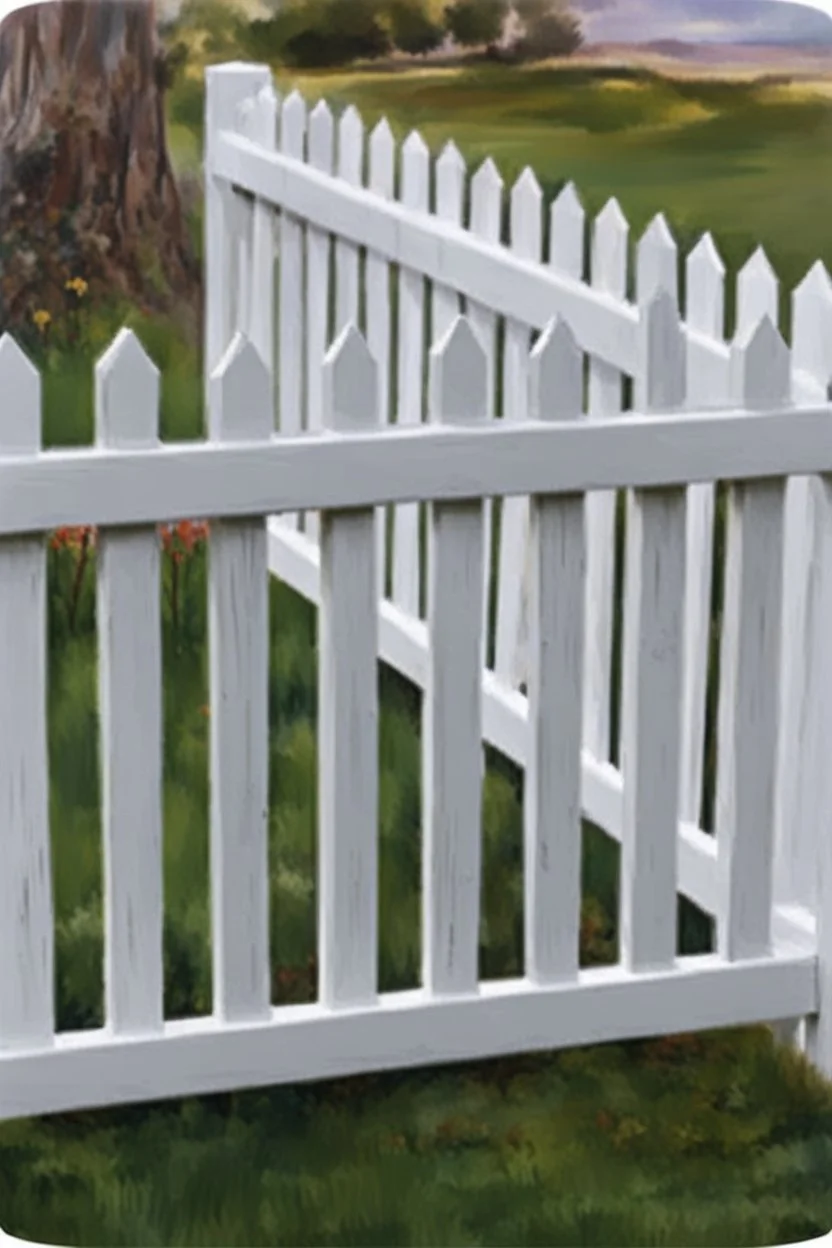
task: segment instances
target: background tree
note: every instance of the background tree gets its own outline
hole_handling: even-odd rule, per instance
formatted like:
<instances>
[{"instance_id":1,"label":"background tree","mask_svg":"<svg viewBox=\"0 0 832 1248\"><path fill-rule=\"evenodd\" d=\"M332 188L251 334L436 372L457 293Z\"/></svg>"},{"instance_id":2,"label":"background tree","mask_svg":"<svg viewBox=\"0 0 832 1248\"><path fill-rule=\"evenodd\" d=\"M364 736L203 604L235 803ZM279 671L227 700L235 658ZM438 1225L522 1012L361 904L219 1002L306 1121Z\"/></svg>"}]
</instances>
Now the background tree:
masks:
<instances>
[{"instance_id":1,"label":"background tree","mask_svg":"<svg viewBox=\"0 0 832 1248\"><path fill-rule=\"evenodd\" d=\"M491 49L499 42L510 7L509 0L457 0L457 2L445 9L445 21L446 29L456 43L462 47L486 46Z\"/></svg>"},{"instance_id":2,"label":"background tree","mask_svg":"<svg viewBox=\"0 0 832 1248\"><path fill-rule=\"evenodd\" d=\"M125 296L150 308L167 309L172 302L195 301L200 282L167 149L163 97L169 68L158 45L153 0L63 0L15 10L0 26L0 309L4 328L39 309L58 313L66 306L68 282L82 278L86 289Z\"/></svg>"},{"instance_id":3,"label":"background tree","mask_svg":"<svg viewBox=\"0 0 832 1248\"><path fill-rule=\"evenodd\" d=\"M390 6L389 13L390 31L393 44L401 52L411 55L424 55L442 45L446 33L440 23L433 20L423 5L416 0L397 0Z\"/></svg>"}]
</instances>

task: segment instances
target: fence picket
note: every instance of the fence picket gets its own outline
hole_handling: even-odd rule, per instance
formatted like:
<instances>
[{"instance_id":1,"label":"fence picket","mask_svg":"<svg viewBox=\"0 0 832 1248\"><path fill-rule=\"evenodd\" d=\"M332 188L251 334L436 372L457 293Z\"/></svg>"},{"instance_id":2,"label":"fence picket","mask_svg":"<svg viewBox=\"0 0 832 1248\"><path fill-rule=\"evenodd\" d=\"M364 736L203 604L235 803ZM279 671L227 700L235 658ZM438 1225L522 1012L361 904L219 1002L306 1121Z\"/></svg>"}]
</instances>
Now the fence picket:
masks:
<instances>
[{"instance_id":1,"label":"fence picket","mask_svg":"<svg viewBox=\"0 0 832 1248\"><path fill-rule=\"evenodd\" d=\"M436 216L454 226L461 228L466 175L466 167L463 157L453 142L449 142L443 149L436 163ZM435 284L432 293L432 337L434 344L443 338L461 310L460 295L455 291Z\"/></svg>"},{"instance_id":2,"label":"fence picket","mask_svg":"<svg viewBox=\"0 0 832 1248\"><path fill-rule=\"evenodd\" d=\"M358 326L359 312L359 251L354 245L341 239L336 239L335 250L336 276L336 308L335 337L350 323ZM363 181L364 145L364 126L360 114L354 106L349 106L341 117L338 128L338 176L351 186L361 186Z\"/></svg>"},{"instance_id":3,"label":"fence picket","mask_svg":"<svg viewBox=\"0 0 832 1248\"><path fill-rule=\"evenodd\" d=\"M375 999L377 987L378 831L378 608L374 509L323 513L321 527L321 595L319 625L319 722L321 737L319 756L319 927L320 999L327 1006L367 1004ZM326 427L340 433L376 428L378 385L375 362L356 327L347 326L329 352L324 367L324 417Z\"/></svg>"},{"instance_id":4,"label":"fence picket","mask_svg":"<svg viewBox=\"0 0 832 1248\"><path fill-rule=\"evenodd\" d=\"M536 983L576 978L578 969L581 886L581 778L582 712L581 685L584 648L585 574L585 520L584 495L561 498L533 497L530 516L530 621L528 654L529 742L524 791L525 847L525 952L527 976ZM583 408L583 357L565 321L553 321L531 353L530 418L566 421L581 419Z\"/></svg>"},{"instance_id":5,"label":"fence picket","mask_svg":"<svg viewBox=\"0 0 832 1248\"><path fill-rule=\"evenodd\" d=\"M290 436L298 434L303 425L304 385L304 320L305 295L303 231L303 222L282 210L279 225L279 325L278 329L279 391L279 426L281 433ZM293 91L282 104L280 126L280 144L282 155L304 161L307 123L306 105L299 92ZM297 528L299 520L297 513L284 513L280 522L291 528Z\"/></svg>"},{"instance_id":6,"label":"fence picket","mask_svg":"<svg viewBox=\"0 0 832 1248\"><path fill-rule=\"evenodd\" d=\"M685 650L680 801L680 818L698 827L700 822L703 786L706 705L711 627L711 605L715 487L707 483L691 486L687 492L687 524L685 622ZM686 322L689 328L722 342L725 329L725 267L710 235L706 233L686 259ZM694 367L689 350L687 369L687 406L697 410L728 402L730 396L724 393L723 373L704 367Z\"/></svg>"},{"instance_id":7,"label":"fence picket","mask_svg":"<svg viewBox=\"0 0 832 1248\"><path fill-rule=\"evenodd\" d=\"M251 299L248 317L244 330L259 353L270 375L273 396L275 387L274 372L275 239L275 225L274 208L267 202L259 199L254 202L253 213L251 263ZM265 150L274 152L277 148L277 124L279 101L271 82L258 91L252 107L248 133L252 140ZM274 412L274 397L271 406Z\"/></svg>"},{"instance_id":8,"label":"fence picket","mask_svg":"<svg viewBox=\"0 0 832 1248\"><path fill-rule=\"evenodd\" d=\"M500 242L503 182L494 162L488 157L471 180L470 231L484 241L495 243ZM469 301L466 313L484 351L487 373L487 413L489 421L495 417L496 403L497 317L489 308ZM492 569L493 502L489 498L484 505L483 667L489 662L489 609Z\"/></svg>"},{"instance_id":9,"label":"fence picket","mask_svg":"<svg viewBox=\"0 0 832 1248\"><path fill-rule=\"evenodd\" d=\"M406 425L421 424L423 412L424 302L424 279L422 274L401 269L399 274L398 317L397 423ZM410 616L418 617L420 605L419 548L419 508L417 504L401 504L395 510L393 542L394 550L392 592L393 601ZM407 208L427 214L429 206L429 152L421 136L414 130L402 147L401 202Z\"/></svg>"},{"instance_id":10,"label":"fence picket","mask_svg":"<svg viewBox=\"0 0 832 1248\"><path fill-rule=\"evenodd\" d=\"M573 184L569 183L550 206L549 266L564 275L578 281L582 280L584 265L584 239L585 217L584 210ZM523 565L517 647L514 671L514 682L517 686L528 682L529 661L528 648L530 635L531 585L533 555L530 536L527 537L523 558Z\"/></svg>"},{"instance_id":11,"label":"fence picket","mask_svg":"<svg viewBox=\"0 0 832 1248\"><path fill-rule=\"evenodd\" d=\"M431 643L423 712L423 976L423 986L433 994L461 994L477 992L481 855L482 754L482 671L481 666L483 523L481 499L475 502L429 504L428 625ZM487 419L486 364L483 350L468 322L460 316L430 356L430 420L449 425L481 423Z\"/></svg>"},{"instance_id":12,"label":"fence picket","mask_svg":"<svg viewBox=\"0 0 832 1248\"><path fill-rule=\"evenodd\" d=\"M270 1011L268 829L268 700L269 622L268 575L265 519L213 521L209 546L210 759L211 771L211 909L213 957L213 999L215 1015L226 1022L265 1018ZM238 334L212 377L208 435L215 441L244 442L268 437L272 429L269 378L257 351Z\"/></svg>"},{"instance_id":13,"label":"fence picket","mask_svg":"<svg viewBox=\"0 0 832 1248\"><path fill-rule=\"evenodd\" d=\"M611 715L616 499L615 490L591 493L586 500L587 550L586 600L586 649L583 698L584 706L583 730L585 747L601 762L609 761L611 750ZM616 200L611 198L594 221L590 265L592 288L617 298L625 299L627 289L629 226ZM590 357L588 409L590 419L608 418L620 414L623 403L623 378L620 372L601 359Z\"/></svg>"},{"instance_id":14,"label":"fence picket","mask_svg":"<svg viewBox=\"0 0 832 1248\"><path fill-rule=\"evenodd\" d=\"M718 868L722 902L717 923L719 953L728 960L766 955L771 947L772 856L776 815L775 801L781 685L781 632L783 616L783 529L785 481L776 479L732 485L729 491L718 720L717 819ZM767 315L752 332L746 329L732 346L732 384L737 404L756 412L788 404L790 391L790 361L788 349Z\"/></svg>"},{"instance_id":15,"label":"fence picket","mask_svg":"<svg viewBox=\"0 0 832 1248\"><path fill-rule=\"evenodd\" d=\"M47 740L47 566L43 536L0 539L0 688L0 825L2 829L3 867L0 876L0 1050L52 1046L54 1034L54 946ZM3 417L0 426L0 452L5 459L41 450L41 383L39 374L8 333L0 339L0 391L3 395Z\"/></svg>"},{"instance_id":16,"label":"fence picket","mask_svg":"<svg viewBox=\"0 0 832 1248\"><path fill-rule=\"evenodd\" d=\"M307 266L306 271L307 294L306 311L306 365L307 431L316 432L322 429L323 410L322 385L322 365L329 343L330 267L331 238L327 233L307 224L306 231ZM323 173L332 173L334 158L334 123L331 111L324 100L320 100L311 113L309 119L308 160L309 166ZM319 534L319 516L315 513L307 513L304 518L304 529L310 540L317 541Z\"/></svg>"},{"instance_id":17,"label":"fence picket","mask_svg":"<svg viewBox=\"0 0 832 1248\"><path fill-rule=\"evenodd\" d=\"M792 581L791 592L800 598L784 639L793 663L791 701L784 706L781 763L781 821L775 858L775 903L799 903L815 911L816 903L818 845L813 838L815 796L809 774L802 767L805 708L818 675L809 658L815 649L814 634L819 628L825 637L825 617L818 613L820 564L815 560L815 549L822 538L817 517L823 515L825 483L817 478L791 478L787 486L786 513L785 602L790 603L788 570L791 559L804 572L796 587ZM793 392L795 377L815 388L818 401L825 402L832 369L832 279L823 264L818 261L792 294L792 344Z\"/></svg>"},{"instance_id":18,"label":"fence picket","mask_svg":"<svg viewBox=\"0 0 832 1248\"><path fill-rule=\"evenodd\" d=\"M97 610L99 645L99 687L104 869L105 979L107 1024L116 1032L142 1033L161 1030L163 1019L162 746L162 689L161 598L159 539L155 526L141 529L100 531L98 542ZM103 448L151 447L158 444L160 378L156 369L131 331L123 330L96 365L96 443Z\"/></svg>"},{"instance_id":19,"label":"fence picket","mask_svg":"<svg viewBox=\"0 0 832 1248\"><path fill-rule=\"evenodd\" d=\"M631 491L628 511L623 659L622 740L623 826L621 861L621 947L623 964L633 971L672 966L676 952L677 908L677 830L680 774L683 617L685 547L685 490L675 488ZM645 412L681 409L685 393L685 347L674 296L661 288L649 303L641 305L640 405Z\"/></svg>"},{"instance_id":20,"label":"fence picket","mask_svg":"<svg viewBox=\"0 0 832 1248\"><path fill-rule=\"evenodd\" d=\"M389 424L392 418L390 384L391 356L391 266L377 254L368 251L366 263L366 302L367 342L376 365L379 392L378 411L382 425ZM375 127L370 137L368 183L369 188L384 199L392 200L394 192L394 173L395 145L391 129L386 119L382 119ZM387 508L377 508L377 570L380 598L387 594L386 558L387 540Z\"/></svg>"},{"instance_id":21,"label":"fence picket","mask_svg":"<svg viewBox=\"0 0 832 1248\"><path fill-rule=\"evenodd\" d=\"M502 500L498 584L495 673L502 682L512 687L519 683L517 666L522 604L523 573L528 532L528 498L507 497ZM542 192L533 172L528 167L519 177L512 190L510 200L511 247L516 256L531 261L540 261L542 241ZM510 321L506 323L503 355L503 418L512 422L527 419L529 354L531 335L528 325Z\"/></svg>"}]
</instances>

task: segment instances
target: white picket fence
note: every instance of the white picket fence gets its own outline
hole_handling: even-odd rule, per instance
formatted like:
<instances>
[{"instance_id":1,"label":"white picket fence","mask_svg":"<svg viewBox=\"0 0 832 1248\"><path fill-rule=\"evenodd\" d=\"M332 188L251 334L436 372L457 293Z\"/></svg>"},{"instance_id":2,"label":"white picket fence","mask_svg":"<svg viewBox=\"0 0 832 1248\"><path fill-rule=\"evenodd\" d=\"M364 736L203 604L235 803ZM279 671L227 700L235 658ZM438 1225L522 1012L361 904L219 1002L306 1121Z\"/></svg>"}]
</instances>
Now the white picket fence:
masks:
<instances>
[{"instance_id":1,"label":"white picket fence","mask_svg":"<svg viewBox=\"0 0 832 1248\"><path fill-rule=\"evenodd\" d=\"M98 364L95 449L41 450L39 376L9 337L0 346L0 830L4 847L0 910L0 1118L712 1027L804 1018L810 1056L832 1075L832 768L832 652L823 634L832 614L832 285L817 265L794 296L791 350L776 329L777 281L759 253L739 278L739 332L729 345L722 338L723 267L707 238L686 262L686 321L678 309L676 246L661 218L638 245L636 305L626 301L627 225L614 203L595 222L590 280L584 280L584 214L571 187L553 204L550 255L540 258L541 192L526 173L512 192L512 246L499 243L501 182L489 161L472 181L470 229L461 228L466 172L454 148L436 162L436 212L429 212L429 155L417 135L403 145L401 199L393 199L394 142L384 122L371 135L368 189L364 188L362 122L349 110L336 127L325 105L307 117L299 96L279 103L264 69L236 64L208 70L206 225L208 439L199 445L158 443L158 374L131 333L123 332ZM44 531L78 523L99 525L98 613L105 867L106 1027L55 1035L52 901L47 800ZM162 683L157 521L211 517L209 572L213 1016L166 1022L162 1002ZM284 578L319 606L318 1003L271 1006L268 901L268 573ZM378 658L423 689L422 988L381 996L377 990ZM483 740L525 768L525 976L481 983L478 973ZM588 818L621 842L620 964L579 968L581 818ZM720 674L715 836L700 829L715 481L730 482ZM610 762L614 491L628 491L620 770ZM677 894L684 894L717 920L716 953L677 957ZM493 499L504 499L497 564L496 656L485 665ZM419 506L427 508L426 610L422 619ZM637 414L622 411L622 375L634 378ZM425 335L425 279L430 279L431 332ZM493 420L500 366L504 418ZM394 510L389 553L384 508Z\"/></svg>"}]
</instances>

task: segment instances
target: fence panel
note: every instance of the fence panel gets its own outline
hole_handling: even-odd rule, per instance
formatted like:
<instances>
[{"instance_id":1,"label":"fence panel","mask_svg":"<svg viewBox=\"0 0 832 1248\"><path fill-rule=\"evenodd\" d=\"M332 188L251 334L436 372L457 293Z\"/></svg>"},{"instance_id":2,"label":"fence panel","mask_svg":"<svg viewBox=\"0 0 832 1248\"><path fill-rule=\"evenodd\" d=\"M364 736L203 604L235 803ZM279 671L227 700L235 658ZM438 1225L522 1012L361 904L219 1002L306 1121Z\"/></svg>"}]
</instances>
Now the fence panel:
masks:
<instances>
[{"instance_id":1,"label":"fence panel","mask_svg":"<svg viewBox=\"0 0 832 1248\"><path fill-rule=\"evenodd\" d=\"M632 490L628 500L623 667L622 732L623 814L620 933L622 961L632 971L672 966L675 959L677 926L677 831L680 769L685 545L685 489ZM685 393L685 347L674 297L660 285L654 299L642 306L641 404L646 412L681 409Z\"/></svg>"},{"instance_id":2,"label":"fence panel","mask_svg":"<svg viewBox=\"0 0 832 1248\"><path fill-rule=\"evenodd\" d=\"M319 637L319 929L320 999L325 1006L371 1004L377 992L378 830L378 607L374 508L321 513L321 591ZM378 427L376 366L362 337L354 326L347 327L329 352L323 369L325 427L343 433Z\"/></svg>"},{"instance_id":3,"label":"fence panel","mask_svg":"<svg viewBox=\"0 0 832 1248\"><path fill-rule=\"evenodd\" d=\"M527 976L538 983L577 978L578 967L581 888L581 771L582 707L581 684L584 647L585 571L585 496L556 498L532 497L530 520L530 630L528 650L529 743L524 792L525 846L525 955ZM583 357L566 323L556 320L536 344L531 360L530 419L567 421L580 419L583 411Z\"/></svg>"},{"instance_id":4,"label":"fence panel","mask_svg":"<svg viewBox=\"0 0 832 1248\"><path fill-rule=\"evenodd\" d=\"M242 1021L266 1017L270 1009L268 832L268 714L269 614L266 519L213 521L209 543L209 635L211 803L210 838L214 1013L223 1021ZM256 350L238 334L212 378L208 432L213 441L245 442L266 439L272 431L269 376Z\"/></svg>"},{"instance_id":5,"label":"fence panel","mask_svg":"<svg viewBox=\"0 0 832 1248\"><path fill-rule=\"evenodd\" d=\"M481 666L483 523L482 501L429 504L428 615L430 646L422 728L423 762L423 984L430 992L442 995L477 991L481 869L482 741L482 670ZM468 321L459 317L443 341L431 349L430 418L437 423L466 426L487 420L485 357Z\"/></svg>"},{"instance_id":6,"label":"fence panel","mask_svg":"<svg viewBox=\"0 0 832 1248\"><path fill-rule=\"evenodd\" d=\"M54 1043L54 938L48 793L46 632L47 582L46 552L43 536L0 538L0 751L0 824L3 840L3 868L0 874L0 1050L35 1048ZM0 390L4 396L0 451L5 459L41 450L41 383L37 371L8 334L0 340Z\"/></svg>"},{"instance_id":7,"label":"fence panel","mask_svg":"<svg viewBox=\"0 0 832 1248\"><path fill-rule=\"evenodd\" d=\"M105 998L107 1023L115 1032L159 1032L163 1021L163 943L162 810L163 750L161 599L159 536L155 525L139 529L100 531L98 551L97 606L104 874ZM160 378L132 332L123 330L96 366L96 442L101 448L152 447L158 444Z\"/></svg>"},{"instance_id":8,"label":"fence panel","mask_svg":"<svg viewBox=\"0 0 832 1248\"><path fill-rule=\"evenodd\" d=\"M367 342L376 364L379 394L378 409L381 425L387 425L392 421L391 398L391 269L389 263L372 251L368 251L365 272ZM381 119L370 136L368 181L369 189L386 200L392 200L394 194L395 150L393 135L386 119ZM381 598L388 593L387 561L387 524L388 508L377 508L377 571Z\"/></svg>"},{"instance_id":9,"label":"fence panel","mask_svg":"<svg viewBox=\"0 0 832 1248\"><path fill-rule=\"evenodd\" d=\"M781 632L783 616L783 527L785 480L775 479L732 485L729 491L719 705L716 821L719 878L723 901L717 919L719 953L728 960L769 954L772 925L772 860L776 814L775 786L778 758L778 725L781 707ZM751 411L787 406L790 393L790 361L788 349L768 316L739 337L732 348L732 380L737 401Z\"/></svg>"}]
</instances>

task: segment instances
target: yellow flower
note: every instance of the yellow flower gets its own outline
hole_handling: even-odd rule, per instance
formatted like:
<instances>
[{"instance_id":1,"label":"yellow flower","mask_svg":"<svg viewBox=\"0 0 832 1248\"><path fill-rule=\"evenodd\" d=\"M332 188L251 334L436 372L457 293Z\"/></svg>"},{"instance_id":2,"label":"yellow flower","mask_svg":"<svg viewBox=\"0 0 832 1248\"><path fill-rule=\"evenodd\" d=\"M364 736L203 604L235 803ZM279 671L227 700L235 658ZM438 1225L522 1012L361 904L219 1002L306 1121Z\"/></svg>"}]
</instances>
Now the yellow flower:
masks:
<instances>
[{"instance_id":1,"label":"yellow flower","mask_svg":"<svg viewBox=\"0 0 832 1248\"><path fill-rule=\"evenodd\" d=\"M88 284L86 280L80 277L75 277L65 283L65 289L74 291L79 298L83 297L87 292L88 288Z\"/></svg>"},{"instance_id":2,"label":"yellow flower","mask_svg":"<svg viewBox=\"0 0 832 1248\"><path fill-rule=\"evenodd\" d=\"M51 315L46 309L38 309L33 314L33 321L42 334L52 319Z\"/></svg>"}]
</instances>

